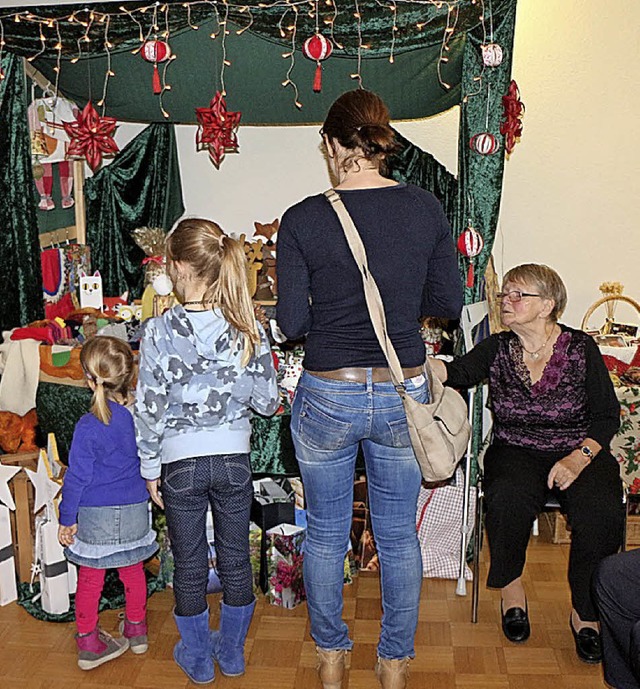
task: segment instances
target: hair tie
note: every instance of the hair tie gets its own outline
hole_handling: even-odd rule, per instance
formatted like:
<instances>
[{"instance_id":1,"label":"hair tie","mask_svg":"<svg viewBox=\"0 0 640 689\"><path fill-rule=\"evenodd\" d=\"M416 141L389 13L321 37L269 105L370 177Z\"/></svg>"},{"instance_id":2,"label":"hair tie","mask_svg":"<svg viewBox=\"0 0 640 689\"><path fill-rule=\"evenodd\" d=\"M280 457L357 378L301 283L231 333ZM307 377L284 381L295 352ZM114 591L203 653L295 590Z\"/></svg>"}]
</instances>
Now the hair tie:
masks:
<instances>
[{"instance_id":1,"label":"hair tie","mask_svg":"<svg viewBox=\"0 0 640 689\"><path fill-rule=\"evenodd\" d=\"M105 380L101 377L96 375L95 380L96 385L103 385L105 382Z\"/></svg>"}]
</instances>

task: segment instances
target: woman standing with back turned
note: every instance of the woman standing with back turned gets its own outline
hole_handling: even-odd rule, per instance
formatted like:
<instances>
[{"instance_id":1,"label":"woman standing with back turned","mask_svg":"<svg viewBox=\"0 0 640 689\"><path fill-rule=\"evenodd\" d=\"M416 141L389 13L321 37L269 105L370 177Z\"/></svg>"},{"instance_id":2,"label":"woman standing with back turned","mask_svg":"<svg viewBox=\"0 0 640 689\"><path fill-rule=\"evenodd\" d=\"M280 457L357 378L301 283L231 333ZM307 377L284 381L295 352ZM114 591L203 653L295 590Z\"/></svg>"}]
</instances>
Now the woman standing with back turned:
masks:
<instances>
[{"instance_id":1,"label":"woman standing with back turned","mask_svg":"<svg viewBox=\"0 0 640 689\"><path fill-rule=\"evenodd\" d=\"M408 659L413 657L422 576L415 518L421 475L410 442L403 405L390 380L386 360L376 338L367 309L361 277L337 217L325 195L319 194L305 199L284 213L278 236L278 324L291 340L306 335L304 369L292 407L292 434L304 484L309 521L303 570L313 637L317 645L319 672L324 689L340 688L346 653L353 645L342 617L343 561L349 545L355 465L359 444L364 452L373 527L380 558L383 615L376 672L382 687L405 688ZM367 251L369 265L382 295L390 337L403 367L407 391L419 401L427 401L429 393L423 372L425 348L419 334L420 316L459 317L462 304L462 289L449 225L437 200L425 190L383 177L382 166L396 146L386 106L378 96L362 89L345 93L331 106L321 132L335 187L353 219Z\"/></svg>"}]
</instances>

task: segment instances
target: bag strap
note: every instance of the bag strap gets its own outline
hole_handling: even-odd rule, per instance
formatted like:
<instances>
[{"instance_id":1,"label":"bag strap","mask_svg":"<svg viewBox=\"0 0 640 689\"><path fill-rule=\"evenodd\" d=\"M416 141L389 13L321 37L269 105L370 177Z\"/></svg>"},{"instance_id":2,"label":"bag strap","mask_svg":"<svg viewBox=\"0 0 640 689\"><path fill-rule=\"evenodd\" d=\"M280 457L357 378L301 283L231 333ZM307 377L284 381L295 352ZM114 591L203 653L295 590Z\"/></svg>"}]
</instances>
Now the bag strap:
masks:
<instances>
[{"instance_id":1,"label":"bag strap","mask_svg":"<svg viewBox=\"0 0 640 689\"><path fill-rule=\"evenodd\" d=\"M340 221L348 243L362 277L366 301L372 323L377 339L386 358L394 386L399 393L405 393L404 376L396 351L387 333L386 317L382 300L377 284L369 270L365 248L353 221L338 193L332 188L323 193L331 204ZM441 383L433 374L427 358L425 358L424 369L429 381L429 389L433 395L434 385L442 387Z\"/></svg>"}]
</instances>

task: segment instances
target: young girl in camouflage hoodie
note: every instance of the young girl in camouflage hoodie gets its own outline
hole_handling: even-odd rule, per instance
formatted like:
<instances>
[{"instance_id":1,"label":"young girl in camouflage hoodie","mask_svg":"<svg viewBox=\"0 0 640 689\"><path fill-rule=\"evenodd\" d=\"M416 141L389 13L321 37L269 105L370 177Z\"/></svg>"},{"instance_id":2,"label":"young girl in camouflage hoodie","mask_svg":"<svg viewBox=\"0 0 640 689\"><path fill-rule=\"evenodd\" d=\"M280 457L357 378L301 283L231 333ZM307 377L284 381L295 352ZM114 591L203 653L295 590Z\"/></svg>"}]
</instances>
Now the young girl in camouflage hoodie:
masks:
<instances>
[{"instance_id":1,"label":"young girl in camouflage hoodie","mask_svg":"<svg viewBox=\"0 0 640 689\"><path fill-rule=\"evenodd\" d=\"M174 648L174 660L194 683L208 683L214 680L214 658L223 674L233 676L244 673L244 643L255 605L248 545L249 517L252 494L250 458L250 409L266 415L273 414L279 405L275 374L268 341L254 314L246 276L245 249L210 220L185 219L167 237L168 272L181 303L159 317L148 320L140 347L140 362L135 411L135 424L143 477L153 501L165 510L175 564L174 579L175 610L174 615L181 639ZM208 550L205 519L210 505L213 513L218 568L223 588L219 631L210 632L206 590L208 571Z\"/></svg>"}]
</instances>

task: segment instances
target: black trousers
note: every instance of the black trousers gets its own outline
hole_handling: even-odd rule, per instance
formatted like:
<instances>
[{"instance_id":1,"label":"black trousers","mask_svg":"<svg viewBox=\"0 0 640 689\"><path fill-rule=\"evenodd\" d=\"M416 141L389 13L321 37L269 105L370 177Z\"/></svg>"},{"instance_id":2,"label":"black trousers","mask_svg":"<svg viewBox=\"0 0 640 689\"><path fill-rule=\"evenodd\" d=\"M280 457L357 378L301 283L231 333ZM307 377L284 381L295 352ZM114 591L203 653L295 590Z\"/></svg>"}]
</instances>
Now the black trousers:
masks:
<instances>
[{"instance_id":1,"label":"black trousers","mask_svg":"<svg viewBox=\"0 0 640 689\"><path fill-rule=\"evenodd\" d=\"M212 510L218 571L223 589L223 602L230 606L245 606L253 602L253 585L249 549L249 522L253 488L249 454L212 455L184 459L162 465L161 484L170 541L175 564L173 584L176 614L180 616L195 616L207 610L207 584L209 565L209 552L206 534L206 515L210 505Z\"/></svg>"},{"instance_id":2,"label":"black trousers","mask_svg":"<svg viewBox=\"0 0 640 689\"><path fill-rule=\"evenodd\" d=\"M549 492L547 486L548 474L555 462L563 457L565 453L540 453L512 446L494 445L487 452L484 464L486 505L486 526L491 558L487 586L502 588L521 575L525 564L526 553L533 522L544 506ZM558 500L572 530L568 574L573 606L583 621L596 621L598 617L591 593L591 580L596 567L603 558L618 551L622 540L624 514L622 500L622 490L618 465L610 453L601 451L567 490L553 489L552 493Z\"/></svg>"},{"instance_id":3,"label":"black trousers","mask_svg":"<svg viewBox=\"0 0 640 689\"><path fill-rule=\"evenodd\" d=\"M611 556L602 561L598 567L594 579L594 591L599 611L603 649L604 677L607 683L616 689L640 689L640 674L639 670L640 652L640 550L637 549Z\"/></svg>"}]
</instances>

